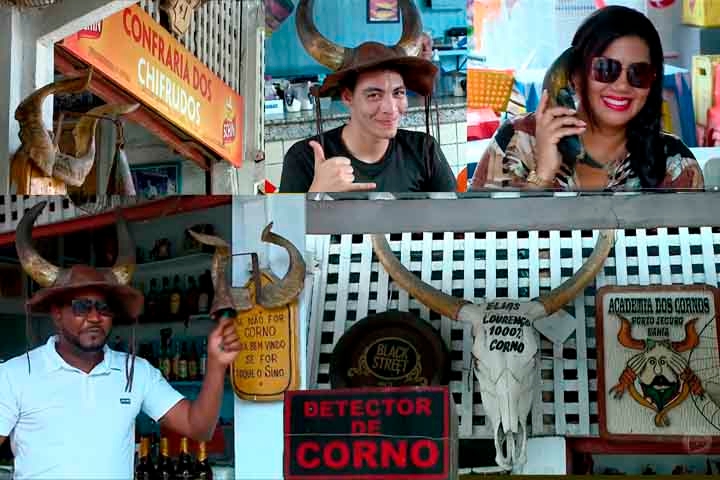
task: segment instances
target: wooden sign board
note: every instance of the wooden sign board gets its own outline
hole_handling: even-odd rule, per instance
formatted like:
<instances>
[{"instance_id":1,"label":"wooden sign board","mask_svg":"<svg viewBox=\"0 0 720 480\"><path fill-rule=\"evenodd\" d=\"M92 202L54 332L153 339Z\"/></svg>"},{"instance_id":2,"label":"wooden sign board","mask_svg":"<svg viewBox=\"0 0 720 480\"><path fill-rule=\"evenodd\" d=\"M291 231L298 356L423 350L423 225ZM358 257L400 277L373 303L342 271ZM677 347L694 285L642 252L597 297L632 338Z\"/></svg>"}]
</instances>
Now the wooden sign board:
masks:
<instances>
[{"instance_id":1,"label":"wooden sign board","mask_svg":"<svg viewBox=\"0 0 720 480\"><path fill-rule=\"evenodd\" d=\"M297 329L298 321L298 302L294 301L284 307L275 309L267 309L257 304L250 311L239 312L234 322L236 330L242 344L242 350L231 366L231 379L235 393L242 399L254 401L269 401L282 400L286 390L296 389L300 386L299 363L299 342ZM279 281L271 272L263 271L261 275L261 285L265 286ZM245 286L249 291L251 300L255 298L255 285L251 278Z\"/></svg>"},{"instance_id":2,"label":"wooden sign board","mask_svg":"<svg viewBox=\"0 0 720 480\"><path fill-rule=\"evenodd\" d=\"M447 386L435 387L398 387L297 391L286 392L284 408L285 418L284 479L289 480L370 480L457 479L457 415Z\"/></svg>"},{"instance_id":3,"label":"wooden sign board","mask_svg":"<svg viewBox=\"0 0 720 480\"><path fill-rule=\"evenodd\" d=\"M612 286L600 288L596 300L596 332L598 355L598 400L601 437L631 440L665 440L669 438L682 439L691 436L717 435L718 429L705 417L720 409L720 396L717 372L720 348L716 316L718 303L718 289L705 285L685 285L681 286L636 286L628 287Z\"/></svg>"}]
</instances>

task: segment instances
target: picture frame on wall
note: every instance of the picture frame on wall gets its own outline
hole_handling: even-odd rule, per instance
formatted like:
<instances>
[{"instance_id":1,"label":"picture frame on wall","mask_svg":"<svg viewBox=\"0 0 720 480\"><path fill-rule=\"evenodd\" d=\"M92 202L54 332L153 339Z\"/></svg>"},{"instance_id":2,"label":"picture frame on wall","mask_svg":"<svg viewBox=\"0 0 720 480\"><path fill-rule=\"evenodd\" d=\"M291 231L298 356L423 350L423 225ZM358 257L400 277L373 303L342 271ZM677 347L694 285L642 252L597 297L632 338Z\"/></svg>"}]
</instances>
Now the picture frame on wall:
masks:
<instances>
[{"instance_id":1,"label":"picture frame on wall","mask_svg":"<svg viewBox=\"0 0 720 480\"><path fill-rule=\"evenodd\" d=\"M599 289L596 298L597 379L599 428L601 437L618 441L654 441L684 443L696 437L715 435L720 427L720 384L716 379L720 356L720 328L716 315L720 297L720 290L707 284L694 285L606 286Z\"/></svg>"},{"instance_id":2,"label":"picture frame on wall","mask_svg":"<svg viewBox=\"0 0 720 480\"><path fill-rule=\"evenodd\" d=\"M367 24L399 23L400 19L398 0L367 0Z\"/></svg>"},{"instance_id":3,"label":"picture frame on wall","mask_svg":"<svg viewBox=\"0 0 720 480\"><path fill-rule=\"evenodd\" d=\"M141 165L131 167L131 172L137 195L147 198L163 197L169 195L180 194L182 191L182 171L181 162L165 162L165 163Z\"/></svg>"}]
</instances>

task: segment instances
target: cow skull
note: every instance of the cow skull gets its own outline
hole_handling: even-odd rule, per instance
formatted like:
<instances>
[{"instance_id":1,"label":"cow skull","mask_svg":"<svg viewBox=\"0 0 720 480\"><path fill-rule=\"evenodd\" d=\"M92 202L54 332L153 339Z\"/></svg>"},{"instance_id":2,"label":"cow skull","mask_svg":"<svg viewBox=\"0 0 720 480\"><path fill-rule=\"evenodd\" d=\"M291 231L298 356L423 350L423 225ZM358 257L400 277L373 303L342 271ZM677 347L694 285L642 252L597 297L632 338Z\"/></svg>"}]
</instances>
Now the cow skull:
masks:
<instances>
[{"instance_id":1,"label":"cow skull","mask_svg":"<svg viewBox=\"0 0 720 480\"><path fill-rule=\"evenodd\" d=\"M189 230L189 232L198 242L215 247L211 270L212 280L215 291L211 312L213 316L221 315L225 312L234 317L238 311L246 311L252 309L255 303L269 309L282 307L297 298L304 286L306 271L306 265L300 252L289 240L271 231L273 225L271 221L263 230L261 237L262 242L274 244L283 248L287 251L289 258L289 266L288 271L284 277L275 283L261 287L256 261L253 261L253 276L256 281L256 299L252 300L247 288L235 287L230 287L227 280L226 269L230 256L230 245L220 237L199 233Z\"/></svg>"},{"instance_id":2,"label":"cow skull","mask_svg":"<svg viewBox=\"0 0 720 480\"><path fill-rule=\"evenodd\" d=\"M536 358L540 339L534 323L550 316L559 310L591 283L602 266L614 243L614 230L600 232L595 249L587 261L572 277L546 295L531 301L503 300L482 301L475 303L448 295L425 283L405 268L393 254L384 235L378 234L372 235L373 248L380 262L394 281L426 307L454 320L464 321L472 324L474 369L480 388L484 407L493 429L496 452L495 460L499 466L508 469L525 464L527 439L526 423L530 410L536 383Z\"/></svg>"}]
</instances>

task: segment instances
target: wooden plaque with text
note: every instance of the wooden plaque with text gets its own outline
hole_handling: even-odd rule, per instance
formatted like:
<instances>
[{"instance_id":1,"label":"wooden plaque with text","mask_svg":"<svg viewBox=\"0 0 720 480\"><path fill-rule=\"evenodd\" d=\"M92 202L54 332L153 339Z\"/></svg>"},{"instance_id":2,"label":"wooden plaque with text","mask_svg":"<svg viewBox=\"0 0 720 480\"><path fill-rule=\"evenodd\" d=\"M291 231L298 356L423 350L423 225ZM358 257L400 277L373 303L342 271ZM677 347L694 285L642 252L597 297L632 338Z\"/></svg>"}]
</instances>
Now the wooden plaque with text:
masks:
<instances>
[{"instance_id":1,"label":"wooden plaque with text","mask_svg":"<svg viewBox=\"0 0 720 480\"><path fill-rule=\"evenodd\" d=\"M300 385L299 364L299 342L297 329L298 321L298 301L296 300L282 308L268 309L256 304L250 311L239 312L234 322L238 336L242 344L242 350L231 366L231 379L234 391L242 399L253 401L270 401L283 400L285 391L297 389ZM268 271L261 271L261 285L265 286L276 282L278 278ZM250 291L250 298L255 299L255 286L251 278L245 286Z\"/></svg>"}]
</instances>

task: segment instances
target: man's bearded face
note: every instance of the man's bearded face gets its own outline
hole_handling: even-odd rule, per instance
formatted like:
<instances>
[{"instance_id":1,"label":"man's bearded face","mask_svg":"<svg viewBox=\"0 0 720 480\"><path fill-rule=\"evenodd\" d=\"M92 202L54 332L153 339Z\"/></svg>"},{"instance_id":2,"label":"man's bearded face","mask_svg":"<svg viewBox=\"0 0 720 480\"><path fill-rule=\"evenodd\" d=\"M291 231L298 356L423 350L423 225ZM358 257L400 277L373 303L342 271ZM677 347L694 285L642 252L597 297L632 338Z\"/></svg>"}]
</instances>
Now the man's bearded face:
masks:
<instances>
[{"instance_id":1,"label":"man's bearded face","mask_svg":"<svg viewBox=\"0 0 720 480\"><path fill-rule=\"evenodd\" d=\"M72 298L68 298L62 305L53 308L53 315L58 332L62 339L81 352L97 352L102 350L106 343L112 327L113 316L108 312L100 312L95 306L86 313L79 313L72 305L72 300L90 300L101 304L106 303L106 297L100 293L89 291L83 291L75 294Z\"/></svg>"}]
</instances>

